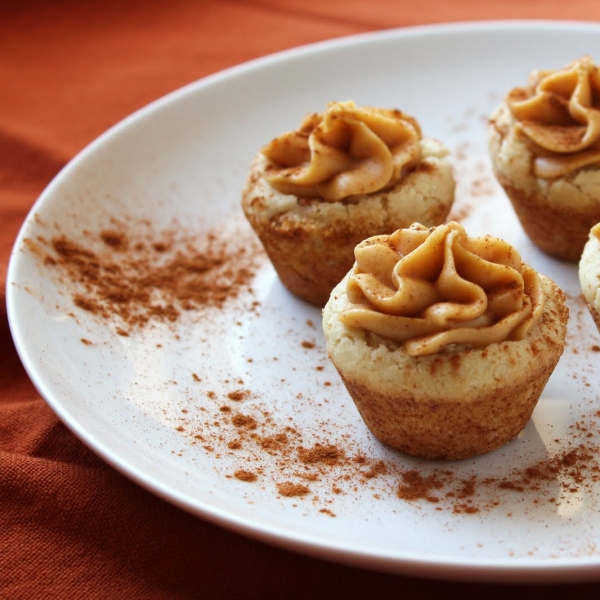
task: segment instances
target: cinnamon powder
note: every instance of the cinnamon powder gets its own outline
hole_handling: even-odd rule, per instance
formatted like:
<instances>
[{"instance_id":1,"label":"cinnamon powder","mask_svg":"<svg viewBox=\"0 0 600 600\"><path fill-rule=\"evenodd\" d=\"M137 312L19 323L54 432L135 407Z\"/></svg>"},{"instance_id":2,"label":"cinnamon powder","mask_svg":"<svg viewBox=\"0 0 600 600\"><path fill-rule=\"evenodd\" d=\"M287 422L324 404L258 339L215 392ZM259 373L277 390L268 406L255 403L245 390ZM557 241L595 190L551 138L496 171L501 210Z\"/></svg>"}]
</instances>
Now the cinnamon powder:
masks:
<instances>
[{"instance_id":1,"label":"cinnamon powder","mask_svg":"<svg viewBox=\"0 0 600 600\"><path fill-rule=\"evenodd\" d=\"M298 484L294 483L287 481L289 482L284 482L277 485L278 490L281 495L287 497L294 497L307 495L310 491L308 487L302 484Z\"/></svg>"},{"instance_id":2,"label":"cinnamon powder","mask_svg":"<svg viewBox=\"0 0 600 600\"><path fill-rule=\"evenodd\" d=\"M253 239L242 242L235 236L222 234L215 230L198 234L187 234L178 229L156 232L146 224L122 224L96 232L87 231L76 238L59 234L50 240L44 263L60 275L62 284L70 292L74 305L105 320L114 322L117 333L126 336L134 330L155 322L174 323L185 311L198 311L209 307L219 308L245 291L252 292L251 284L264 255Z\"/></svg>"},{"instance_id":3,"label":"cinnamon powder","mask_svg":"<svg viewBox=\"0 0 600 600\"><path fill-rule=\"evenodd\" d=\"M239 470L235 471L234 476L238 479L245 482L252 482L256 480L257 479L257 475L253 472L248 471L244 470Z\"/></svg>"},{"instance_id":4,"label":"cinnamon powder","mask_svg":"<svg viewBox=\"0 0 600 600\"><path fill-rule=\"evenodd\" d=\"M424 474L416 470L409 470L401 473L397 494L400 499L410 501L422 500L431 503L445 503L454 513L475 514L484 509L492 509L513 498L512 494L531 494L535 504L540 501L555 502L555 498L547 493L551 488L544 485L559 481L564 494L575 494L583 487L590 490L600 479L600 462L593 447L581 441L539 461L514 468L504 477L493 477L474 474L467 479L461 478L453 471L433 468Z\"/></svg>"},{"instance_id":5,"label":"cinnamon powder","mask_svg":"<svg viewBox=\"0 0 600 600\"><path fill-rule=\"evenodd\" d=\"M298 450L298 455L301 462L305 464L312 464L323 463L329 465L335 465L343 458L344 454L339 448L334 445L324 445L317 443L312 448L308 449L300 447Z\"/></svg>"},{"instance_id":6,"label":"cinnamon powder","mask_svg":"<svg viewBox=\"0 0 600 600\"><path fill-rule=\"evenodd\" d=\"M424 476L419 472L415 470L410 470L401 474L401 482L398 488L397 494L399 498L410 501L422 499L432 503L438 503L441 499L433 493L444 486L444 483L440 480L439 475L435 473L431 475Z\"/></svg>"},{"instance_id":7,"label":"cinnamon powder","mask_svg":"<svg viewBox=\"0 0 600 600\"><path fill-rule=\"evenodd\" d=\"M396 500L415 505L430 504L437 511L447 511L467 517L511 505L522 496L532 507L541 503L555 503L560 489L560 503L568 503L571 494L578 494L582 489L591 492L600 480L600 461L589 432L598 430L599 410L573 425L573 434L569 440L563 440L552 453L540 460L521 459L521 463L500 476L475 472L465 473L460 467L431 462L409 469L403 468L403 460L373 458L364 452L353 454L351 439L339 438L325 426L321 430L320 440L304 444L302 433L288 417L289 426L281 427L270 412L256 403L256 394L252 394L252 403L245 398L236 401L225 389L219 411L225 420L219 424L217 437L211 431L217 424L210 419L205 422L206 436L223 445L230 452L236 452L245 465L254 465L250 471L246 466L232 471L238 480L245 471L256 477L248 477L243 481L259 482L283 498L303 498L309 496L320 512L336 516L331 509L335 498L348 494L363 494L369 486L375 491L372 498L381 499L386 490L391 491ZM374 488L372 482L378 478L386 478ZM242 406L245 412L231 412ZM329 436L337 442L328 441Z\"/></svg>"}]
</instances>

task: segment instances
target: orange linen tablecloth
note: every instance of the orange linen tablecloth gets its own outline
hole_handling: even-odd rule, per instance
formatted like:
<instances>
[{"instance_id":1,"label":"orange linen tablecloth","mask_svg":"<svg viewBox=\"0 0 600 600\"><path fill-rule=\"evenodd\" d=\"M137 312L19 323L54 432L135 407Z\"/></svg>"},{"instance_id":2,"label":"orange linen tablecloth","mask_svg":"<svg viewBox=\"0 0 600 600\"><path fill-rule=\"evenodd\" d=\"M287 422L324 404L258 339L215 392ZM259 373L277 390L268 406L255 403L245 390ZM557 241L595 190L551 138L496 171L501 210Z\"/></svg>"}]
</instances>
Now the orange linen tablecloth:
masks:
<instances>
[{"instance_id":1,"label":"orange linen tablecloth","mask_svg":"<svg viewBox=\"0 0 600 600\"><path fill-rule=\"evenodd\" d=\"M17 356L9 332L4 297L7 264L14 239L33 202L53 176L85 145L126 115L177 87L237 63L290 47L349 34L433 22L507 18L538 18L600 21L600 3L596 0L497 0L421 0L416 2L379 0L125 0L8 0L0 2L0 288L2 296L0 319L0 599L75 598L281 598L466 597L499 598L511 594L550 598L596 597L600 588L593 583L564 586L504 586L439 582L372 572L338 565L280 550L229 532L190 515L144 491L101 461L65 428L34 389Z\"/></svg>"}]
</instances>

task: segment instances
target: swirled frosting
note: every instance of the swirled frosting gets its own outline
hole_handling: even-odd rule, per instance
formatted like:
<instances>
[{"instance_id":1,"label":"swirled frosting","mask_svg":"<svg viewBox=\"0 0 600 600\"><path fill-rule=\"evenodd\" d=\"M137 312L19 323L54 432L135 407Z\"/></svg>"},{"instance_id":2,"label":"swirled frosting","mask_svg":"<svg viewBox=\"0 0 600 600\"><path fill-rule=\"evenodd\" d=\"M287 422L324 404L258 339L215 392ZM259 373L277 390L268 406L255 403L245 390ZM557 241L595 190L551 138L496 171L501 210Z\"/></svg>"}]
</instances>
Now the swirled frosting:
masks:
<instances>
[{"instance_id":1,"label":"swirled frosting","mask_svg":"<svg viewBox=\"0 0 600 600\"><path fill-rule=\"evenodd\" d=\"M516 87L508 93L507 102L520 130L533 144L535 157L533 167L533 175L546 179L556 178L576 169L600 162L600 70L587 54L560 70L544 70L531 72L527 87Z\"/></svg>"},{"instance_id":2,"label":"swirled frosting","mask_svg":"<svg viewBox=\"0 0 600 600\"><path fill-rule=\"evenodd\" d=\"M519 254L512 246L499 239L488 236L469 238L462 226L455 222L429 229L417 223L406 229L400 229L390 235L376 236L361 242L355 249L355 263L347 282L348 304L338 317L345 325L374 333L384 338L403 344L409 354L413 356L432 354L459 346L480 347L501 341L522 339L542 314L545 298L541 282L535 270L523 263Z\"/></svg>"},{"instance_id":3,"label":"swirled frosting","mask_svg":"<svg viewBox=\"0 0 600 600\"><path fill-rule=\"evenodd\" d=\"M283 193L304 197L318 197L331 202L338 201L348 197L376 192L388 188L401 180L405 173L419 163L421 156L421 132L417 121L397 110L368 107L357 108L353 101L328 103L325 113L312 113L305 118L298 130L285 133L272 141L260 150L274 164L267 177L272 187Z\"/></svg>"}]
</instances>

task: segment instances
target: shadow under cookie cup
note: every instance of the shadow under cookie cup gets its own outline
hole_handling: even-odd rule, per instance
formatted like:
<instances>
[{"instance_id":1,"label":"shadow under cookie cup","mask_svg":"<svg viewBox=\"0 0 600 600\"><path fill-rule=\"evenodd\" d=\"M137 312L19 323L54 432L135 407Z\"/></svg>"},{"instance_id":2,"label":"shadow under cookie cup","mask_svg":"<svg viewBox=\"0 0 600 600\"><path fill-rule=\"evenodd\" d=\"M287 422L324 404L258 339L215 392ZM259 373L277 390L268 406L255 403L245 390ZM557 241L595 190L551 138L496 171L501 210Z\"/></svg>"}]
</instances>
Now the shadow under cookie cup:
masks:
<instances>
[{"instance_id":1,"label":"shadow under cookie cup","mask_svg":"<svg viewBox=\"0 0 600 600\"><path fill-rule=\"evenodd\" d=\"M346 304L344 280L333 292L324 310L323 321L328 353L365 424L378 440L409 455L431 459L462 459L490 452L513 440L525 427L543 391L563 352L568 314L564 293L552 280L540 275L548 299L541 318L523 340L501 342L482 348L472 348L412 358L400 344L387 341L376 335L345 327L336 317Z\"/></svg>"}]
</instances>

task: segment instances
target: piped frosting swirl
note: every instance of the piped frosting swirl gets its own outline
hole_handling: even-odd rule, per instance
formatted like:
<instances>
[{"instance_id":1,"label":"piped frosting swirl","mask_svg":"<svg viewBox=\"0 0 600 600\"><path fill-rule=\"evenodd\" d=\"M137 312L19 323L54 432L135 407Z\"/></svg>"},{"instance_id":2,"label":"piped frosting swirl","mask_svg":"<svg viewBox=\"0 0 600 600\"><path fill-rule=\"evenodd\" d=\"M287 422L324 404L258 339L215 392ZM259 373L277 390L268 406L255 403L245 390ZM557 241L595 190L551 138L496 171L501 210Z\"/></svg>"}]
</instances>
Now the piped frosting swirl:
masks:
<instances>
[{"instance_id":1,"label":"piped frosting swirl","mask_svg":"<svg viewBox=\"0 0 600 600\"><path fill-rule=\"evenodd\" d=\"M393 186L421 161L421 130L415 119L397 110L371 107L357 107L353 101L329 103L324 114L310 113L297 130L285 133L271 141L260 151L273 163L266 178L272 187L285 194L293 194L300 197L318 197L329 202L340 201L349 197L376 192Z\"/></svg>"},{"instance_id":2,"label":"piped frosting swirl","mask_svg":"<svg viewBox=\"0 0 600 600\"><path fill-rule=\"evenodd\" d=\"M427 355L460 347L482 347L502 341L523 339L542 314L545 300L542 284L535 270L523 263L516 249L502 240L488 236L469 238L460 223L450 223L429 229L417 223L388 235L371 237L355 247L355 263L347 282L348 304L338 317L347 326L368 331L403 345L411 356Z\"/></svg>"},{"instance_id":3,"label":"piped frosting swirl","mask_svg":"<svg viewBox=\"0 0 600 600\"><path fill-rule=\"evenodd\" d=\"M527 87L516 87L508 93L507 102L519 130L530 142L534 153L533 175L545 179L553 179L564 175L574 170L600 162L600 70L587 54L559 70L540 70L531 72Z\"/></svg>"}]
</instances>

